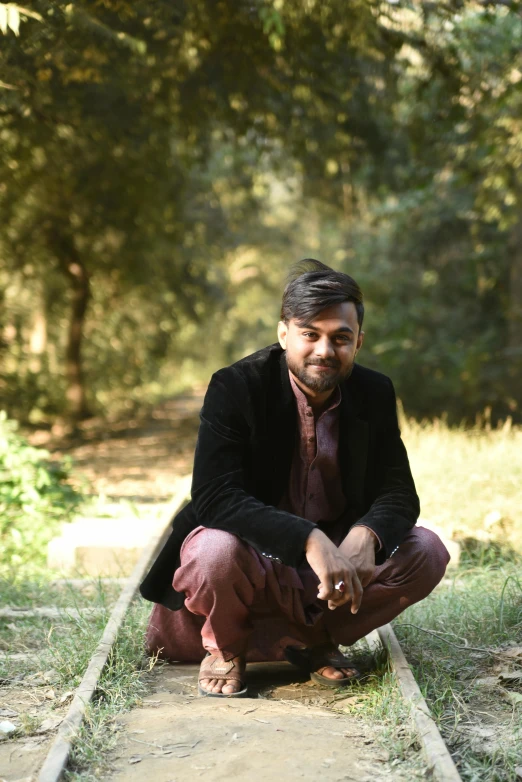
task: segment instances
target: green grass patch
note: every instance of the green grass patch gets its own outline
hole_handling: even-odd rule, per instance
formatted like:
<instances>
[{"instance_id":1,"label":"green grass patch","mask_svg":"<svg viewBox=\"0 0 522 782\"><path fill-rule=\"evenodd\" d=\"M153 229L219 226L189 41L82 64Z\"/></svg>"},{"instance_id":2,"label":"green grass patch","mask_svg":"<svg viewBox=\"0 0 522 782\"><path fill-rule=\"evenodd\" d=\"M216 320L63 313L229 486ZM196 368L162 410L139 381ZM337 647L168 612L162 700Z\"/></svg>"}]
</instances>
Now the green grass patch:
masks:
<instances>
[{"instance_id":1,"label":"green grass patch","mask_svg":"<svg viewBox=\"0 0 522 782\"><path fill-rule=\"evenodd\" d=\"M522 669L522 659L508 655L514 646L522 646L522 584L520 568L508 563L495 567L476 567L457 571L427 599L409 609L394 622L396 632L434 717L466 782L487 779L493 782L515 782L517 775L515 769L522 764L522 708L517 695L522 692L521 683L505 684L499 676Z\"/></svg>"},{"instance_id":2,"label":"green grass patch","mask_svg":"<svg viewBox=\"0 0 522 782\"><path fill-rule=\"evenodd\" d=\"M144 648L144 637L146 620L151 607L138 599L128 611L101 677L95 696L87 711L86 717L78 738L73 747L66 779L85 782L102 779L108 770L107 753L117 746L119 729L117 718L137 704L146 690L145 676L154 664L154 659L145 657Z\"/></svg>"}]
</instances>

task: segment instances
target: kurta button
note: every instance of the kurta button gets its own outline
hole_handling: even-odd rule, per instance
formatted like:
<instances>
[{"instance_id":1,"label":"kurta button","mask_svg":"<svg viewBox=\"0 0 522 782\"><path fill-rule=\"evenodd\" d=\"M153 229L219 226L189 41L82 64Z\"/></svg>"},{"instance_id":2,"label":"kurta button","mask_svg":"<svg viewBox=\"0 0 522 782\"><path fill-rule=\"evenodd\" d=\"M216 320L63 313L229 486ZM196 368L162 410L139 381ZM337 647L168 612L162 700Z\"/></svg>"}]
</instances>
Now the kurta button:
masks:
<instances>
[{"instance_id":1,"label":"kurta button","mask_svg":"<svg viewBox=\"0 0 522 782\"><path fill-rule=\"evenodd\" d=\"M310 442L314 442L315 438L316 437L312 436L308 438L309 443Z\"/></svg>"}]
</instances>

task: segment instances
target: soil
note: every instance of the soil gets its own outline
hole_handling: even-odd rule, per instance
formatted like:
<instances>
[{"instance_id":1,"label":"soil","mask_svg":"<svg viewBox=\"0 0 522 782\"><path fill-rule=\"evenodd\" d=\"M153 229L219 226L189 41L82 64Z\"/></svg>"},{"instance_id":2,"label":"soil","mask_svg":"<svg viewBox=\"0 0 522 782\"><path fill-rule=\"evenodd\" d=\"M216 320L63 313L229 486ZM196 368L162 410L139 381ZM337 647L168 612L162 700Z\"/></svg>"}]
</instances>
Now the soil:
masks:
<instances>
[{"instance_id":1,"label":"soil","mask_svg":"<svg viewBox=\"0 0 522 782\"><path fill-rule=\"evenodd\" d=\"M8 682L2 679L0 693L0 722L10 722L17 726L21 726L26 735L21 735L14 739L6 738L0 739L0 782L32 782L46 755L56 729L66 714L73 692L57 697L53 686L58 677L52 669Z\"/></svg>"},{"instance_id":2,"label":"soil","mask_svg":"<svg viewBox=\"0 0 522 782\"><path fill-rule=\"evenodd\" d=\"M247 672L250 697L242 699L197 697L197 665L164 665L154 670L149 693L140 707L121 717L119 724L123 731L118 741L118 749L107 759L114 770L103 777L112 782L137 782L151 778L158 782L184 782L203 777L214 782L234 779L240 782L268 782L274 779L292 780L308 780L372 782L376 780L412 780L412 774L391 763L388 753L378 744L379 728L360 719L342 714L342 702L355 691L322 690L286 663L249 664Z\"/></svg>"},{"instance_id":3,"label":"soil","mask_svg":"<svg viewBox=\"0 0 522 782\"><path fill-rule=\"evenodd\" d=\"M199 419L199 413L203 399L203 390L164 402L141 416L110 422L98 419L90 419L82 424L80 437L59 438L49 432L39 431L31 439L33 443L42 444L57 456L70 455L73 459L78 480L86 483L88 495L103 496L109 500L148 503L168 502L172 498L174 479L191 472Z\"/></svg>"}]
</instances>

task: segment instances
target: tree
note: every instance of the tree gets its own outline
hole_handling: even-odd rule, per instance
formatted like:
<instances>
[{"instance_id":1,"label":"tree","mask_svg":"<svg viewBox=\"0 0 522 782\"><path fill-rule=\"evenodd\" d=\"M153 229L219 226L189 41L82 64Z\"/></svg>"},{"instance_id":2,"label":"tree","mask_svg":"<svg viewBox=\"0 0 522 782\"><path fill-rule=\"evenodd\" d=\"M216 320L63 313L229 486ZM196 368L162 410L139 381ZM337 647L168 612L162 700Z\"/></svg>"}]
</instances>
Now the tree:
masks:
<instances>
[{"instance_id":1,"label":"tree","mask_svg":"<svg viewBox=\"0 0 522 782\"><path fill-rule=\"evenodd\" d=\"M224 137L240 149L248 144L258 162L269 154L275 165L285 150L329 198L361 158L361 152L379 152L383 143L378 124L372 119L373 105L393 78L387 58L377 46L389 48L375 21L372 2L332 3L307 11L297 3L287 3L280 14L264 4L197 2L179 10L168 3L105 1L95 6L38 2L36 11L43 21L29 19L20 38L7 34L1 60L8 84L0 108L0 126L7 154L2 165L1 215L8 234L3 250L17 269L36 262L44 281L51 270L60 271L69 292L70 311L65 360L69 414L74 420L89 414L82 367L82 339L92 283L116 271L122 285L167 284L187 306L190 289L206 294L205 275L196 282L190 252L183 252L183 238L194 224L209 246L225 227L224 211L212 193L212 184L198 176ZM243 169L240 211L252 204L250 171ZM165 264L165 246L174 248L175 261ZM325 159L339 179L324 178ZM274 19L285 36L274 39Z\"/></svg>"}]
</instances>

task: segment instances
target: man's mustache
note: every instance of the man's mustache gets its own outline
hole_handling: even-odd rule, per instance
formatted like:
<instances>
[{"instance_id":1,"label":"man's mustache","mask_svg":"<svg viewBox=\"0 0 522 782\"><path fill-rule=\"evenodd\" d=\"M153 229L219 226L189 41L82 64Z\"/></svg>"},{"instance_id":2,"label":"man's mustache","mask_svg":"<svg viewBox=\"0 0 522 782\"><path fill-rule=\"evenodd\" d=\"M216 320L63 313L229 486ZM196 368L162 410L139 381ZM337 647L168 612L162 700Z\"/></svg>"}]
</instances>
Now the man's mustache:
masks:
<instances>
[{"instance_id":1,"label":"man's mustache","mask_svg":"<svg viewBox=\"0 0 522 782\"><path fill-rule=\"evenodd\" d=\"M318 366L338 369L340 366L340 361L329 360L331 361L308 361L304 364L307 366Z\"/></svg>"}]
</instances>

